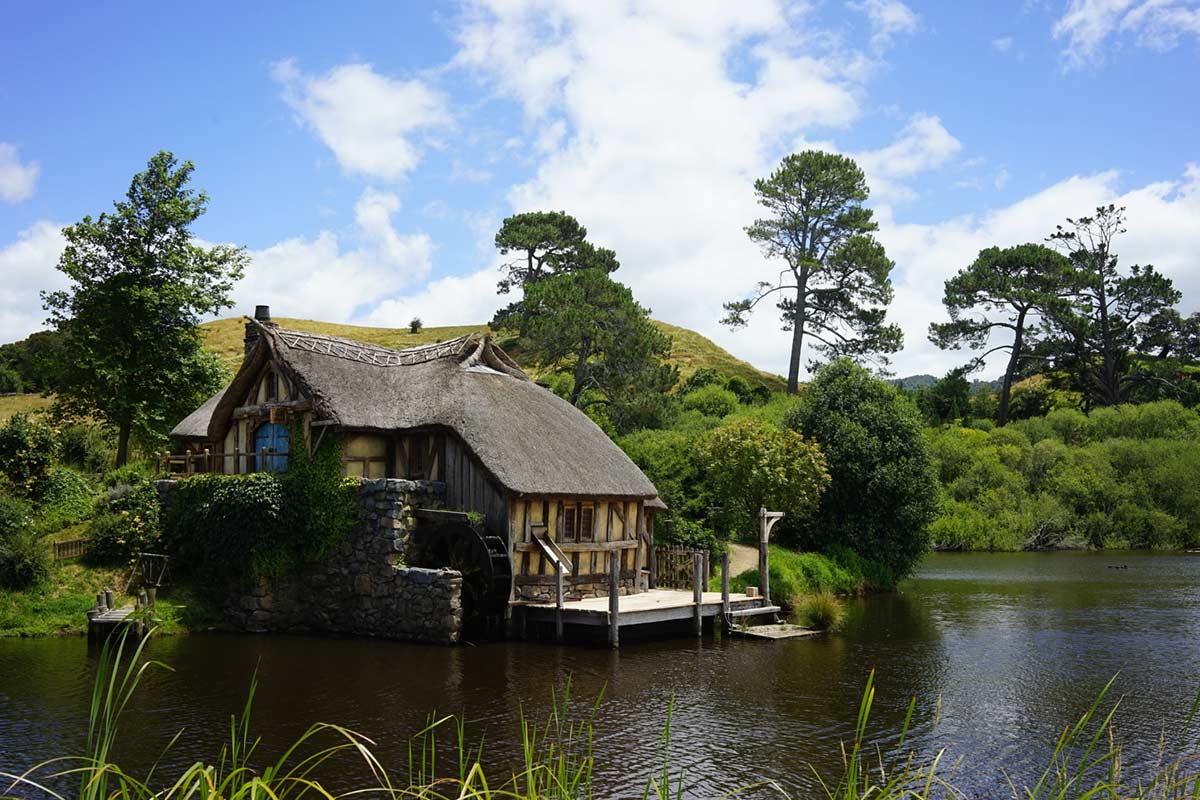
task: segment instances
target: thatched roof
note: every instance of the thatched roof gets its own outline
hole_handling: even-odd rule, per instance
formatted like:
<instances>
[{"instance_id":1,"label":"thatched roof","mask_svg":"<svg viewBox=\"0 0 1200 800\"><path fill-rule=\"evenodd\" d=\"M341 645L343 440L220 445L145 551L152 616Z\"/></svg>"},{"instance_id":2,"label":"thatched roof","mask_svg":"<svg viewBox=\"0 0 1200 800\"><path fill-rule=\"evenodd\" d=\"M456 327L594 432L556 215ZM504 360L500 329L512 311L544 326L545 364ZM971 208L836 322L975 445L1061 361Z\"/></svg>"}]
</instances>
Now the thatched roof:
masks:
<instances>
[{"instance_id":1,"label":"thatched roof","mask_svg":"<svg viewBox=\"0 0 1200 800\"><path fill-rule=\"evenodd\" d=\"M214 412L224 395L228 387L220 390L178 424L171 432L171 436L191 441L200 440L205 441L209 440L208 430L210 421Z\"/></svg>"},{"instance_id":2,"label":"thatched roof","mask_svg":"<svg viewBox=\"0 0 1200 800\"><path fill-rule=\"evenodd\" d=\"M656 497L656 489L643 473L607 435L580 410L529 379L514 361L487 337L471 336L401 351L350 340L260 325L260 341L247 357L232 384L183 421L172 434L182 437L193 437L204 428L210 441L222 438L235 407L243 399L265 363L272 360L312 401L317 418L329 420L346 429L381 431L444 427L454 430L506 490L519 494Z\"/></svg>"}]
</instances>

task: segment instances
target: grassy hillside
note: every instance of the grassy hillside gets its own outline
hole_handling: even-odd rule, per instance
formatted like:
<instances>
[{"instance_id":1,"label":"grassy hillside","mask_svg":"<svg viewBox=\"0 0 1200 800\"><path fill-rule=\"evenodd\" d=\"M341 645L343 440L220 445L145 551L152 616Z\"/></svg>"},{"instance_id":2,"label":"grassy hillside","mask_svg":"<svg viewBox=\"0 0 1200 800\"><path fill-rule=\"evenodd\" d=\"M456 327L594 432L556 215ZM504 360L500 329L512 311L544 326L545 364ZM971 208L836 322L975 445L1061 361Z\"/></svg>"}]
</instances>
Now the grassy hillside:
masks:
<instances>
[{"instance_id":1,"label":"grassy hillside","mask_svg":"<svg viewBox=\"0 0 1200 800\"><path fill-rule=\"evenodd\" d=\"M679 366L682 376L686 377L701 368L711 368L730 376L737 376L753 384L761 384L775 390L783 390L785 383L781 377L764 372L736 358L710 340L693 331L656 321L656 325L673 338L671 361ZM487 324L426 328L413 335L407 328L396 329L346 325L278 317L275 322L287 328L341 337L398 349L449 340L474 332L491 332ZM213 321L202 326L206 347L220 356L231 369L240 362L243 351L244 320L240 317ZM522 354L519 340L505 331L495 335L503 348L522 364Z\"/></svg>"}]
</instances>

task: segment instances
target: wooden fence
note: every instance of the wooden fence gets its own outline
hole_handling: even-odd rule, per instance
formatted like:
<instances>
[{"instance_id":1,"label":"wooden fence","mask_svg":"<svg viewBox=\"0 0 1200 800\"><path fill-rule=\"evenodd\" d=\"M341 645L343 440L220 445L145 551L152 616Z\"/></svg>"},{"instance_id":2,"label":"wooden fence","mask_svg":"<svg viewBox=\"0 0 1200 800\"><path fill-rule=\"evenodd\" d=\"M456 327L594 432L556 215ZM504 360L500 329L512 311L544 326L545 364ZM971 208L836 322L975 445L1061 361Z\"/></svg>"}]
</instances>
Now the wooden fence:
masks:
<instances>
[{"instance_id":1,"label":"wooden fence","mask_svg":"<svg viewBox=\"0 0 1200 800\"><path fill-rule=\"evenodd\" d=\"M693 590L694 582L694 556L698 553L702 554L703 583L706 588L711 574L710 559L707 551L682 548L667 548L659 547L654 549L652 588L663 589Z\"/></svg>"},{"instance_id":2,"label":"wooden fence","mask_svg":"<svg viewBox=\"0 0 1200 800\"><path fill-rule=\"evenodd\" d=\"M86 548L86 540L82 538L75 538L67 540L53 542L53 559L56 561L78 558L84 555Z\"/></svg>"},{"instance_id":3,"label":"wooden fence","mask_svg":"<svg viewBox=\"0 0 1200 800\"><path fill-rule=\"evenodd\" d=\"M207 448L202 452L177 455L165 454L159 455L158 464L160 474L173 475L189 475L197 473L218 472L225 472L227 463L232 460L232 472L245 473L263 471L276 471L284 469L290 458L290 454L264 448L258 451L244 451L237 449L230 453L213 453Z\"/></svg>"}]
</instances>

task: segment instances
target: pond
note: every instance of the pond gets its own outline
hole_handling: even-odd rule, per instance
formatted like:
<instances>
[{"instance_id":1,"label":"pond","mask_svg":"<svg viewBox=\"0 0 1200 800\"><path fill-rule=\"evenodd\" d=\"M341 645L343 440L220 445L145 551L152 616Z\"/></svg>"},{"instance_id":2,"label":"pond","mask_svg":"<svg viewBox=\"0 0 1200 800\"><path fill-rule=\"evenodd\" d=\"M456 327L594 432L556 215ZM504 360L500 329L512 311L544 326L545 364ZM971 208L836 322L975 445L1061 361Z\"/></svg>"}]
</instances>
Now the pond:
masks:
<instances>
[{"instance_id":1,"label":"pond","mask_svg":"<svg viewBox=\"0 0 1200 800\"><path fill-rule=\"evenodd\" d=\"M239 711L255 669L259 683L253 725L270 751L290 742L313 721L338 722L374 738L384 765L403 774L410 736L424 725L430 712L465 714L469 741L485 740L488 763L506 769L519 763L521 713L540 721L548 710L552 691L571 676L573 698L590 702L603 690L596 739L598 797L640 796L641 785L659 762L659 738L673 697L671 769L682 772L688 797L712 797L738 786L772 778L799 797L813 794L813 770L836 776L841 766L837 743L851 734L864 682L876 668L878 691L872 726L884 742L898 731L911 698L917 698L910 742L928 755L947 747L946 764L959 763L955 782L979 796L1007 793L1002 768L1019 781L1033 777L1063 725L1077 718L1115 674L1114 697L1124 696L1115 724L1129 770L1156 758L1159 734L1180 729L1200 685L1200 556L1112 552L1041 554L934 554L899 592L850 601L847 625L839 635L776 642L708 638L624 643L622 651L525 643L446 648L389 642L274 636L201 635L157 638L150 652L175 670L150 672L127 715L118 753L127 764L146 769L177 730L185 731L163 762L177 765L216 755L231 714ZM82 639L0 640L0 769L23 767L49 757L82 751L93 665Z\"/></svg>"}]
</instances>

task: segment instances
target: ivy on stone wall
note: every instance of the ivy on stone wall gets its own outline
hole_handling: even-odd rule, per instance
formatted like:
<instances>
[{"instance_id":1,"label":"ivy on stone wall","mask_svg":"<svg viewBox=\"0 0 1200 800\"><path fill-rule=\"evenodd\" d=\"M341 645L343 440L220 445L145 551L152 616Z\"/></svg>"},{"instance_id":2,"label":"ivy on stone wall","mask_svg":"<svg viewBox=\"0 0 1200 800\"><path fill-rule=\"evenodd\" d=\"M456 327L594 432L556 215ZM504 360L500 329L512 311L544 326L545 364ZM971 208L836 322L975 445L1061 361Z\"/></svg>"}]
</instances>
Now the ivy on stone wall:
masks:
<instances>
[{"instance_id":1,"label":"ivy on stone wall","mask_svg":"<svg viewBox=\"0 0 1200 800\"><path fill-rule=\"evenodd\" d=\"M231 581L246 581L282 575L303 563L320 558L353 529L359 517L355 501L359 481L342 477L341 445L331 437L311 455L303 431L297 428L292 434L293 452L286 472L238 475L200 474L177 482L163 515L163 538L179 569L215 592L222 592Z\"/></svg>"}]
</instances>

